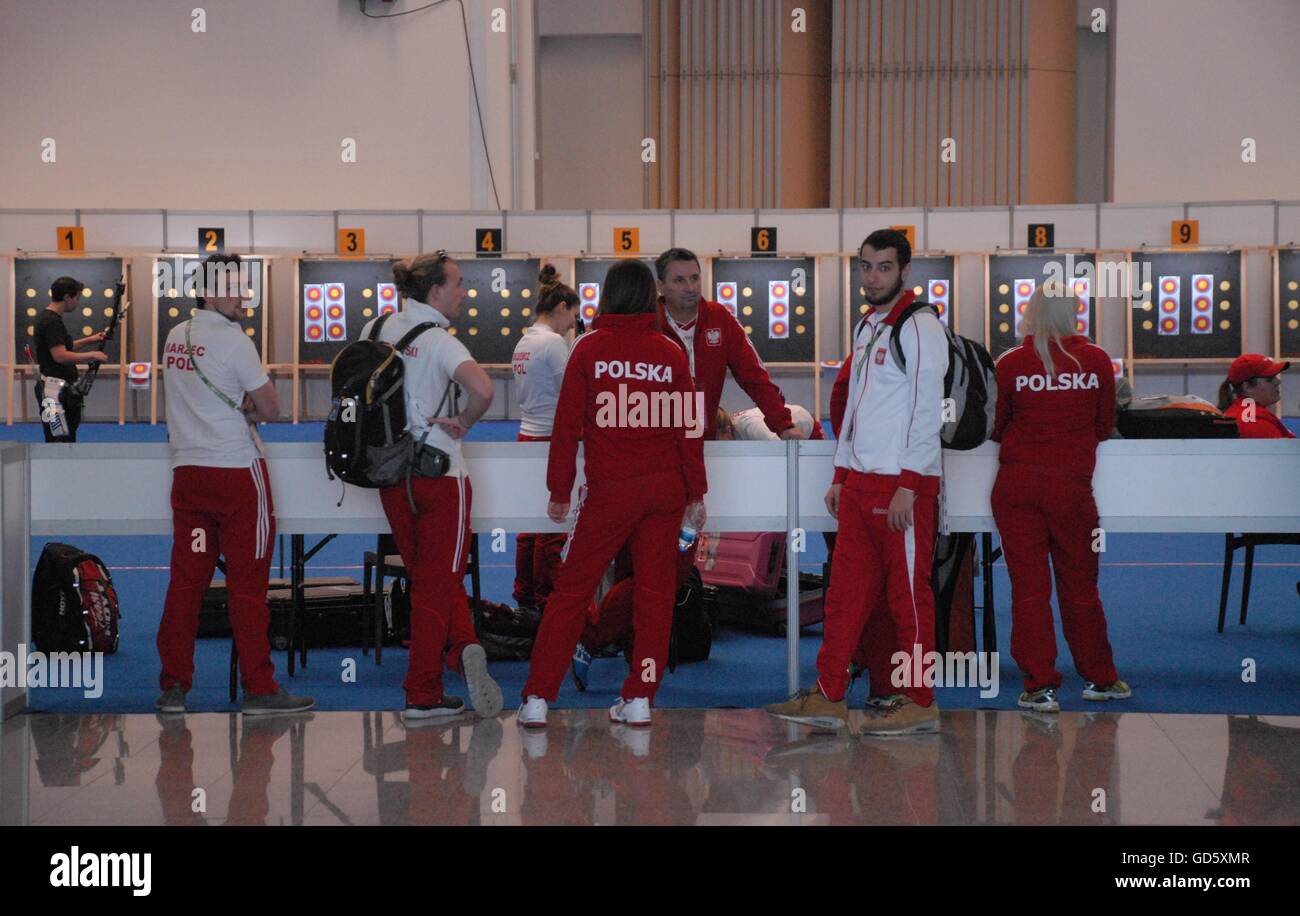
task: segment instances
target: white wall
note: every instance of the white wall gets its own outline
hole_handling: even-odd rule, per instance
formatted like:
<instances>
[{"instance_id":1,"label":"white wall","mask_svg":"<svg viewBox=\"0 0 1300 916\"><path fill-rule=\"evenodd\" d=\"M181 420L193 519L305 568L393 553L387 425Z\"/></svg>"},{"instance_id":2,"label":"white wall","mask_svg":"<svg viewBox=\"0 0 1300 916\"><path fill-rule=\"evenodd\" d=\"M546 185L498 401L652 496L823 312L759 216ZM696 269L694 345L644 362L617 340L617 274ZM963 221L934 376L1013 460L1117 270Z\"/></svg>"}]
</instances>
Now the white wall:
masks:
<instances>
[{"instance_id":1,"label":"white wall","mask_svg":"<svg viewBox=\"0 0 1300 916\"><path fill-rule=\"evenodd\" d=\"M1115 202L1191 200L1291 199L1300 196L1300 104L1297 100L1300 72L1300 3L1292 0L1119 0L1112 24L1116 56L1114 195ZM1243 164L1241 142L1248 136L1258 141L1258 162Z\"/></svg>"},{"instance_id":2,"label":"white wall","mask_svg":"<svg viewBox=\"0 0 1300 916\"><path fill-rule=\"evenodd\" d=\"M366 20L353 0L208 0L191 4L167 0L44 0L0 3L0 166L2 207L159 208L461 208L497 206L487 189L458 7L452 4L388 20ZM501 206L532 206L532 200L511 201L512 146L531 164L532 142L512 140L509 71L511 29L531 30L530 4L501 0L467 0L470 33ZM490 15L496 6L518 13L503 34L490 31ZM413 9L417 0L369 1L372 13ZM47 136L57 141L57 163L41 163L41 143ZM357 162L342 163L340 143L349 136L357 142ZM518 70L523 81L531 74L531 33L516 48L530 60ZM206 9L206 33L192 32L191 9Z\"/></svg>"}]
</instances>

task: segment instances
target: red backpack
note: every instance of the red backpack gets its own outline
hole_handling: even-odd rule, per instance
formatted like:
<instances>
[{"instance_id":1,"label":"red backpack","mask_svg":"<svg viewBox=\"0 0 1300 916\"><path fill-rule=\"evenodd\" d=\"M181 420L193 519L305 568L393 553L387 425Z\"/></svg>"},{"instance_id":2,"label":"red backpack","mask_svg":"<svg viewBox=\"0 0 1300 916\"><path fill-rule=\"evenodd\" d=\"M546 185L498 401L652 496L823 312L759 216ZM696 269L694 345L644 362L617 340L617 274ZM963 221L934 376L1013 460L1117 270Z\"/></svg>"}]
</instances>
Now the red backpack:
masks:
<instances>
[{"instance_id":1,"label":"red backpack","mask_svg":"<svg viewBox=\"0 0 1300 916\"><path fill-rule=\"evenodd\" d=\"M45 652L91 652L116 653L119 641L119 611L118 598L109 571L98 557L66 543L48 543L38 561L32 585L32 636L38 650Z\"/></svg>"}]
</instances>

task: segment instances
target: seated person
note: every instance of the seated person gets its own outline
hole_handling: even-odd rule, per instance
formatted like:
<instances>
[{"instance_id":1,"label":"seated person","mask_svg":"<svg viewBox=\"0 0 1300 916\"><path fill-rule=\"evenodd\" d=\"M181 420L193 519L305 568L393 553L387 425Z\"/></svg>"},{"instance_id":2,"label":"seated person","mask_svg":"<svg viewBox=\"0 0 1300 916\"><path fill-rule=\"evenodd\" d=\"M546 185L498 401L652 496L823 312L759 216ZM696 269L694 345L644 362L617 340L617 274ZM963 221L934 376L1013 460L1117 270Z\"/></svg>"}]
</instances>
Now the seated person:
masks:
<instances>
[{"instance_id":1,"label":"seated person","mask_svg":"<svg viewBox=\"0 0 1300 916\"><path fill-rule=\"evenodd\" d=\"M1280 401L1280 373L1288 368L1291 363L1272 360L1262 354L1243 354L1232 362L1228 375L1219 388L1219 409L1236 420L1240 438L1297 438L1269 408Z\"/></svg>"},{"instance_id":2,"label":"seated person","mask_svg":"<svg viewBox=\"0 0 1300 916\"><path fill-rule=\"evenodd\" d=\"M593 603L588 620L574 653L572 671L575 684L581 692L586 690L589 670L594 653L611 646L624 649L632 634L632 573L629 565L620 556L615 563L615 585L605 595L597 608ZM730 414L719 407L715 419L717 440L779 441L782 437L770 431L759 407ZM824 439L820 425L804 407L787 403L795 427L804 439ZM679 581L685 581L694 562L694 550L679 553Z\"/></svg>"}]
</instances>

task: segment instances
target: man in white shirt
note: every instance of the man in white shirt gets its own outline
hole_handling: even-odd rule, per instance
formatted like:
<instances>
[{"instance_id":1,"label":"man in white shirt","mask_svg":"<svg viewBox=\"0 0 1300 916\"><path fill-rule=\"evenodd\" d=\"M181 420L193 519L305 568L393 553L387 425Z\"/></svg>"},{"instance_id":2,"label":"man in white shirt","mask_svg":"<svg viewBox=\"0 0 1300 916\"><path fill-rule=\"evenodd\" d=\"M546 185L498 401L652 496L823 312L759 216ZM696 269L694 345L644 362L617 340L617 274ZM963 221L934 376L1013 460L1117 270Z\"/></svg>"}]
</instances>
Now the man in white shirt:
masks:
<instances>
[{"instance_id":1,"label":"man in white shirt","mask_svg":"<svg viewBox=\"0 0 1300 916\"><path fill-rule=\"evenodd\" d=\"M300 712L312 708L313 699L288 695L275 681L268 637L269 615L267 595L275 527L274 509L267 467L250 422L276 420L279 415L279 401L254 345L238 322L244 307L239 255L230 254L207 257L195 279L198 313L172 330L165 343L166 416L172 455L173 544L170 579L157 640L162 669L157 709L163 713L184 713L194 670L193 656L200 608L219 556L225 557L230 622L238 652L246 715Z\"/></svg>"},{"instance_id":2,"label":"man in white shirt","mask_svg":"<svg viewBox=\"0 0 1300 916\"><path fill-rule=\"evenodd\" d=\"M861 244L859 260L860 280L872 309L855 330L847 412L835 456L835 481L826 496L827 508L839 520L834 562L826 598L822 648L817 661L818 683L785 703L767 707L772 714L807 725L838 728L847 724L848 667L872 611L887 607L896 627L896 672L905 675L892 682L903 689L890 705L876 708L863 733L884 736L931 733L939 729L939 711L931 688L915 681L925 652L934 650L934 598L930 582L941 468L941 440L944 382L949 360L946 334L935 312L924 308L897 324L915 296L904 288L910 268L911 247L903 234L888 229L875 231ZM890 342L897 335L902 363Z\"/></svg>"}]
</instances>

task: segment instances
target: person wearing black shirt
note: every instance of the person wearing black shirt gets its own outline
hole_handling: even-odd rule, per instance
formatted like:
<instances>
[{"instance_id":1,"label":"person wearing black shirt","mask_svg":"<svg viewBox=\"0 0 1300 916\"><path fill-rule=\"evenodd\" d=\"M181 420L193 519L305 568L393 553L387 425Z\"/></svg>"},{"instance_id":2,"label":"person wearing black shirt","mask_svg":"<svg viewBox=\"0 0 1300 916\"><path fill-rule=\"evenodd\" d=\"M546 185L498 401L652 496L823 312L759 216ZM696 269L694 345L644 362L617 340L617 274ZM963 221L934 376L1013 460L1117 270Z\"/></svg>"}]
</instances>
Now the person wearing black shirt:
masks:
<instances>
[{"instance_id":1,"label":"person wearing black shirt","mask_svg":"<svg viewBox=\"0 0 1300 916\"><path fill-rule=\"evenodd\" d=\"M99 350L77 353L75 349L88 344L101 344L105 338L104 332L74 340L64 324L63 315L71 312L78 306L82 288L81 281L66 276L55 280L51 287L51 303L37 320L34 329L35 350L41 376L62 379L69 385L76 383L79 377L76 365L108 361L106 354ZM36 396L46 442L76 442L76 432L81 420L82 406L78 398L64 398L62 419L47 412L44 402L44 381L39 377L36 383Z\"/></svg>"}]
</instances>

